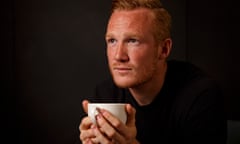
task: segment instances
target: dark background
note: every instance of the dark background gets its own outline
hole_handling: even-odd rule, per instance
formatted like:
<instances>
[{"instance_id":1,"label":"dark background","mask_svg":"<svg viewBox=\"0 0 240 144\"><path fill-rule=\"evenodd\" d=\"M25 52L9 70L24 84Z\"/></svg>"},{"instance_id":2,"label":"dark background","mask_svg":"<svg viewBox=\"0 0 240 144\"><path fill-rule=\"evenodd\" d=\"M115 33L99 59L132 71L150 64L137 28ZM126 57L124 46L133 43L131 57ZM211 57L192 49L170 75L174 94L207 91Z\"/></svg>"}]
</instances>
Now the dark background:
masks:
<instances>
[{"instance_id":1,"label":"dark background","mask_svg":"<svg viewBox=\"0 0 240 144\"><path fill-rule=\"evenodd\" d=\"M1 2L1 39L0 52L1 74L1 103L3 115L1 115L4 135L3 136L7 143L15 142L19 144L70 144L74 142L76 130L80 121L79 117L82 113L81 108L81 103L82 99L91 95L95 84L109 76L105 53L105 44L104 37L110 6L110 0L97 1L65 0L20 0L18 1L12 0ZM178 1L161 0L172 15L173 19L173 29L172 33L173 41L173 48L170 58L189 61L197 65L206 71L216 79L221 85L223 89L225 100L225 108L228 120L240 120L240 100L239 83L240 79L239 60L239 46L235 46L238 37L232 36L236 34L236 9L233 9L230 1L224 2L223 0L199 1L184 0Z\"/></svg>"}]
</instances>

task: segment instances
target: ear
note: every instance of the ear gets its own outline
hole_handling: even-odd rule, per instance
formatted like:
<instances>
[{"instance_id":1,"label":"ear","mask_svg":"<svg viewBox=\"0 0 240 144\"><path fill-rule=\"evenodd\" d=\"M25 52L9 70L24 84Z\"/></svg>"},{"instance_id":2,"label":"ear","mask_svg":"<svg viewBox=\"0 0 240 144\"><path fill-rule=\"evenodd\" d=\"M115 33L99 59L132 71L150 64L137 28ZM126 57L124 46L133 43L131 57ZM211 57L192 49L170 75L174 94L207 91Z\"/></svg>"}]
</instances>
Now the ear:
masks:
<instances>
[{"instance_id":1,"label":"ear","mask_svg":"<svg viewBox=\"0 0 240 144\"><path fill-rule=\"evenodd\" d=\"M166 59L169 55L171 51L172 47L172 39L170 38L168 38L164 40L159 44L159 49L158 47L159 53L158 51L159 55L159 59Z\"/></svg>"}]
</instances>

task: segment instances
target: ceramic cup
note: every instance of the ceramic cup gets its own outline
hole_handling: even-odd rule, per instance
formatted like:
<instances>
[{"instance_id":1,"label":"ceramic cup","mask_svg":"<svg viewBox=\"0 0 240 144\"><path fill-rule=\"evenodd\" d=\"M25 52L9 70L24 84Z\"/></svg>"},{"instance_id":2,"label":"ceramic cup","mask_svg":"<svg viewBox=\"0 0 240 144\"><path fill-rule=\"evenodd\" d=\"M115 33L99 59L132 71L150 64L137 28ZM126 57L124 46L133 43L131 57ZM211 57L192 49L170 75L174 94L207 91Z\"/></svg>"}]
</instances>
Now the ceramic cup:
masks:
<instances>
[{"instance_id":1,"label":"ceramic cup","mask_svg":"<svg viewBox=\"0 0 240 144\"><path fill-rule=\"evenodd\" d=\"M88 117L89 115L91 119L94 124L96 124L96 116L98 113L97 109L95 108L99 108L104 109L108 111L112 114L116 116L118 118L125 124L127 119L127 114L125 109L125 105L127 104L121 103L89 103L88 106Z\"/></svg>"}]
</instances>

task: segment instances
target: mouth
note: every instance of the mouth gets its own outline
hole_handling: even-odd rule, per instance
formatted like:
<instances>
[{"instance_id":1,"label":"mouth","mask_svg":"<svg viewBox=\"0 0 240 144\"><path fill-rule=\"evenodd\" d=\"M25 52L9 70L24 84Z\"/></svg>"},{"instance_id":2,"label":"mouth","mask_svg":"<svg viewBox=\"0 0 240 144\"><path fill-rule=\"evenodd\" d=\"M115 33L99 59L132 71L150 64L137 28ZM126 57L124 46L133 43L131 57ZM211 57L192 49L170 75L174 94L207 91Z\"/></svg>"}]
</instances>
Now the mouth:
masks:
<instances>
[{"instance_id":1,"label":"mouth","mask_svg":"<svg viewBox=\"0 0 240 144\"><path fill-rule=\"evenodd\" d=\"M113 70L114 71L120 74L125 74L129 73L132 69L133 68L127 67L114 67Z\"/></svg>"}]
</instances>

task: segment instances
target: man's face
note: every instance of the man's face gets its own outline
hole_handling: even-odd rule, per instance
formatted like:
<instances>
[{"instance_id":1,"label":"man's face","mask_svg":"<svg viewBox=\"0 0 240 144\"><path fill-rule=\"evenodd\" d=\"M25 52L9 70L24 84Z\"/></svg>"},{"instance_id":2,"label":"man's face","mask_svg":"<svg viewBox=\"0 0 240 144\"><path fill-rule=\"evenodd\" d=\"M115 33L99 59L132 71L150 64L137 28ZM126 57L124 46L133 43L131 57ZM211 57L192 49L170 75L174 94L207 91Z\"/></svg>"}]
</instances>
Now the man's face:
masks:
<instances>
[{"instance_id":1,"label":"man's face","mask_svg":"<svg viewBox=\"0 0 240 144\"><path fill-rule=\"evenodd\" d=\"M117 85L125 88L129 87L133 88L149 81L153 76L157 66L158 60L158 44L156 44L153 34L153 18L152 14L149 10L145 9L138 9L136 10L122 10L116 11L111 15L107 29L106 35L107 51L108 60L110 71L116 84Z\"/></svg>"}]
</instances>

